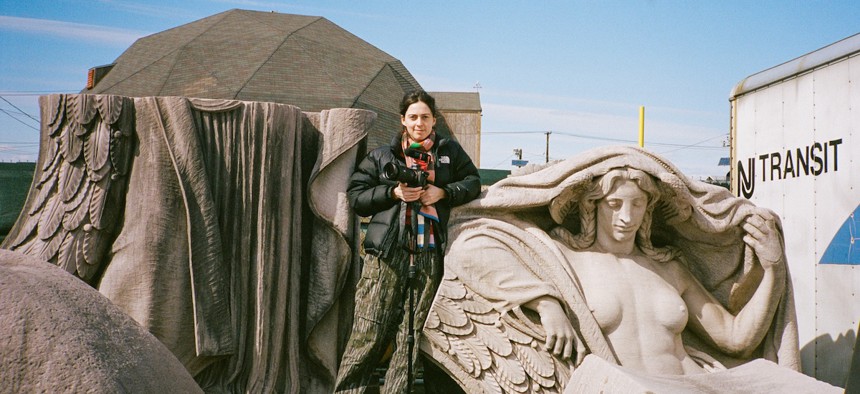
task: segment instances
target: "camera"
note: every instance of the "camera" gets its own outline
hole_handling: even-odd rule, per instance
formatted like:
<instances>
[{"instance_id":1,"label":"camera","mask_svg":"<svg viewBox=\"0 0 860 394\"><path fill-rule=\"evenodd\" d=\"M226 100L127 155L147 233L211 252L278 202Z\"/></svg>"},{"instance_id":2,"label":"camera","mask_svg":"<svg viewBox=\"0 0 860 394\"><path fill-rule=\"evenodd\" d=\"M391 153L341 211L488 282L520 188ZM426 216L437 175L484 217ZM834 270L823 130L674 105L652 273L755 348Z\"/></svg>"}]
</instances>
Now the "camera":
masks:
<instances>
[{"instance_id":1,"label":"camera","mask_svg":"<svg viewBox=\"0 0 860 394\"><path fill-rule=\"evenodd\" d=\"M406 184L411 187L424 186L427 184L428 173L417 169L410 169L396 162L390 162L384 165L382 175L384 179L395 181Z\"/></svg>"}]
</instances>

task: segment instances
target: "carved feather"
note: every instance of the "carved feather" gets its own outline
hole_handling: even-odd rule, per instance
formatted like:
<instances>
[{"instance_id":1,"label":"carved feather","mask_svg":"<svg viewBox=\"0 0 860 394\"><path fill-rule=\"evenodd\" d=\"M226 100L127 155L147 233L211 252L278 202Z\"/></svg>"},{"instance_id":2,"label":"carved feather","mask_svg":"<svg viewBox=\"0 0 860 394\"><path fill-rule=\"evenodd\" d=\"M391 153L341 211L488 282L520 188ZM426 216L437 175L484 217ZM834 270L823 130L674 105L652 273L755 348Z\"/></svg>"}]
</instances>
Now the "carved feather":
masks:
<instances>
[{"instance_id":1,"label":"carved feather","mask_svg":"<svg viewBox=\"0 0 860 394\"><path fill-rule=\"evenodd\" d=\"M98 229L103 229L107 223L106 223L104 215L105 204L107 200L108 190L110 186L110 178L103 178L101 181L92 183L92 187L91 198L89 203L90 219L93 226Z\"/></svg>"},{"instance_id":2,"label":"carved feather","mask_svg":"<svg viewBox=\"0 0 860 394\"><path fill-rule=\"evenodd\" d=\"M492 371L485 371L482 377L482 387L487 394L505 394L498 382L495 375Z\"/></svg>"},{"instance_id":3,"label":"carved feather","mask_svg":"<svg viewBox=\"0 0 860 394\"><path fill-rule=\"evenodd\" d=\"M514 344L515 352L523 367L529 377L544 387L552 387L555 382L551 379L555 374L554 362L548 352L540 352L530 346L518 344Z\"/></svg>"},{"instance_id":4,"label":"carved feather","mask_svg":"<svg viewBox=\"0 0 860 394\"><path fill-rule=\"evenodd\" d=\"M440 327L439 326L441 322L439 318L434 309L431 309L428 314L424 327L426 329L434 329L438 327Z\"/></svg>"},{"instance_id":5,"label":"carved feather","mask_svg":"<svg viewBox=\"0 0 860 394\"><path fill-rule=\"evenodd\" d=\"M110 128L107 121L97 121L94 130L85 143L85 150L84 155L90 175L95 182L100 179L106 172L98 171L103 169L108 162L110 147L110 139L111 135ZM98 176L93 173L99 172Z\"/></svg>"},{"instance_id":6,"label":"carved feather","mask_svg":"<svg viewBox=\"0 0 860 394\"><path fill-rule=\"evenodd\" d=\"M54 167L58 161L59 142L57 138L50 138L43 144L44 148L44 152L43 154L46 159L42 164L41 169L42 171L46 171L50 168ZM42 179L39 180L42 182Z\"/></svg>"},{"instance_id":7,"label":"carved feather","mask_svg":"<svg viewBox=\"0 0 860 394\"><path fill-rule=\"evenodd\" d=\"M105 250L102 248L103 232L94 228L89 231L84 230L83 239L80 243L79 253L80 257L77 262L77 268L79 276L85 280L91 279L100 265Z\"/></svg>"},{"instance_id":8,"label":"carved feather","mask_svg":"<svg viewBox=\"0 0 860 394\"><path fill-rule=\"evenodd\" d=\"M83 141L83 139L93 128L88 125L79 123L71 119L69 127L72 133Z\"/></svg>"},{"instance_id":9,"label":"carved feather","mask_svg":"<svg viewBox=\"0 0 860 394\"><path fill-rule=\"evenodd\" d=\"M65 161L70 163L75 161L81 156L83 145L83 141L80 137L76 135L76 132L70 132L68 131L60 135L60 147ZM73 122L70 128L70 131L76 127L76 124Z\"/></svg>"},{"instance_id":10,"label":"carved feather","mask_svg":"<svg viewBox=\"0 0 860 394\"><path fill-rule=\"evenodd\" d=\"M459 306L467 312L478 314L485 314L493 311L492 305L486 302L477 301L470 299L467 297L459 302Z\"/></svg>"},{"instance_id":11,"label":"carved feather","mask_svg":"<svg viewBox=\"0 0 860 394\"><path fill-rule=\"evenodd\" d=\"M74 232L70 232L66 234L60 246L57 265L73 275L77 269L77 260L78 237L76 233L81 230Z\"/></svg>"},{"instance_id":12,"label":"carved feather","mask_svg":"<svg viewBox=\"0 0 860 394\"><path fill-rule=\"evenodd\" d=\"M45 240L56 234L57 230L59 229L63 214L62 205L57 196L55 195L47 201L45 208L40 215L38 227L38 231L39 239Z\"/></svg>"},{"instance_id":13,"label":"carved feather","mask_svg":"<svg viewBox=\"0 0 860 394\"><path fill-rule=\"evenodd\" d=\"M56 172L59 168L62 161L62 155L60 151L59 144L60 138L55 138L52 145L57 147L58 149L54 151L53 159L47 160L46 163L50 162L44 166L43 171L39 179L38 185L41 185L51 180L56 180L57 176Z\"/></svg>"},{"instance_id":14,"label":"carved feather","mask_svg":"<svg viewBox=\"0 0 860 394\"><path fill-rule=\"evenodd\" d=\"M68 231L74 230L80 227L88 217L89 209L88 205L91 183L85 181L84 184L75 199L67 203L64 203L64 209L65 213L62 220L63 228Z\"/></svg>"},{"instance_id":15,"label":"carved feather","mask_svg":"<svg viewBox=\"0 0 860 394\"><path fill-rule=\"evenodd\" d=\"M476 330L475 332L478 337L492 351L502 356L507 356L511 354L513 347L505 335L499 328L492 325L489 325L474 323Z\"/></svg>"},{"instance_id":16,"label":"carved feather","mask_svg":"<svg viewBox=\"0 0 860 394\"><path fill-rule=\"evenodd\" d=\"M454 326L445 324L443 319L442 323L439 327L440 330L445 333L450 335L465 336L474 333L474 326L470 320L466 320L466 323L462 326Z\"/></svg>"},{"instance_id":17,"label":"carved feather","mask_svg":"<svg viewBox=\"0 0 860 394\"><path fill-rule=\"evenodd\" d=\"M503 357L492 353L495 367L496 366L496 379L500 384L504 390L511 392L524 392L528 390L529 386L525 372L518 360L512 356Z\"/></svg>"},{"instance_id":18,"label":"carved feather","mask_svg":"<svg viewBox=\"0 0 860 394\"><path fill-rule=\"evenodd\" d=\"M32 215L38 212L44 207L45 203L52 195L56 194L58 176L56 174L48 178L44 184L37 186L39 189L33 204L29 209L28 214Z\"/></svg>"},{"instance_id":19,"label":"carved feather","mask_svg":"<svg viewBox=\"0 0 860 394\"><path fill-rule=\"evenodd\" d=\"M33 237L39 221L40 216L31 214L26 217L24 224L20 230L16 237L11 244L11 247L13 250L19 247L25 242L33 238L39 239L37 237Z\"/></svg>"},{"instance_id":20,"label":"carved feather","mask_svg":"<svg viewBox=\"0 0 860 394\"><path fill-rule=\"evenodd\" d=\"M447 298L441 296L436 298L435 307L434 308L440 320L445 326L456 327L460 328L465 327L469 324L469 320L464 311L457 303Z\"/></svg>"},{"instance_id":21,"label":"carved feather","mask_svg":"<svg viewBox=\"0 0 860 394\"><path fill-rule=\"evenodd\" d=\"M464 286L461 282L447 280L440 283L439 293L444 296L448 298L458 300L463 299L466 295L466 290Z\"/></svg>"},{"instance_id":22,"label":"carved feather","mask_svg":"<svg viewBox=\"0 0 860 394\"><path fill-rule=\"evenodd\" d=\"M83 94L72 96L75 103L75 119L79 124L84 125L89 124L93 119L97 113L97 109L95 103L95 96Z\"/></svg>"},{"instance_id":23,"label":"carved feather","mask_svg":"<svg viewBox=\"0 0 860 394\"><path fill-rule=\"evenodd\" d=\"M494 310L489 313L483 314L475 314L467 312L467 316L474 322L477 322L489 325L494 325L499 322L500 314Z\"/></svg>"},{"instance_id":24,"label":"carved feather","mask_svg":"<svg viewBox=\"0 0 860 394\"><path fill-rule=\"evenodd\" d=\"M45 127L47 127L48 135L55 135L59 130L65 114L65 95L46 95L48 96L43 96L46 101L43 107L45 110L47 117L46 122L44 122Z\"/></svg>"},{"instance_id":25,"label":"carved feather","mask_svg":"<svg viewBox=\"0 0 860 394\"><path fill-rule=\"evenodd\" d=\"M96 106L104 122L108 125L114 125L120 117L123 106L123 97L114 95L100 95L96 97Z\"/></svg>"},{"instance_id":26,"label":"carved feather","mask_svg":"<svg viewBox=\"0 0 860 394\"><path fill-rule=\"evenodd\" d=\"M474 377L478 377L481 371L489 368L493 365L492 358L490 351L484 343L478 336L472 335L463 338L463 344L469 348L473 355L473 361L477 367L473 374Z\"/></svg>"},{"instance_id":27,"label":"carved feather","mask_svg":"<svg viewBox=\"0 0 860 394\"><path fill-rule=\"evenodd\" d=\"M43 248L39 254L42 259L49 261L55 259L56 256L64 238L65 234L64 232L59 232L58 234L44 241Z\"/></svg>"},{"instance_id":28,"label":"carved feather","mask_svg":"<svg viewBox=\"0 0 860 394\"><path fill-rule=\"evenodd\" d=\"M101 269L108 245L114 234L112 225L122 207L111 187L123 187L126 183L116 183L110 175L114 166L112 128L108 123L113 122L128 129L123 132L117 130L117 135L132 136L134 131L133 102L130 98L75 95L56 95L41 99L43 132L57 134L43 145L40 155L43 161L33 201L12 246L16 250L41 257L90 282ZM134 139L123 137L125 144L120 144L119 161L127 170L131 163Z\"/></svg>"},{"instance_id":29,"label":"carved feather","mask_svg":"<svg viewBox=\"0 0 860 394\"><path fill-rule=\"evenodd\" d=\"M469 347L465 343L462 339L455 341L451 341L451 351L453 351L454 357L458 364L462 366L464 370L470 374L474 375L476 366L473 360L474 359L474 355Z\"/></svg>"},{"instance_id":30,"label":"carved feather","mask_svg":"<svg viewBox=\"0 0 860 394\"><path fill-rule=\"evenodd\" d=\"M525 345L529 345L535 340L532 337L512 327L507 325L503 325L505 334L511 341L521 344Z\"/></svg>"},{"instance_id":31,"label":"carved feather","mask_svg":"<svg viewBox=\"0 0 860 394\"><path fill-rule=\"evenodd\" d=\"M449 341L446 335L440 331L436 330L425 330L424 333L425 337L435 346L441 350L447 353L451 348Z\"/></svg>"},{"instance_id":32,"label":"carved feather","mask_svg":"<svg viewBox=\"0 0 860 394\"><path fill-rule=\"evenodd\" d=\"M111 124L111 130L113 130L110 147L110 159L115 172L120 175L126 175L131 163L133 143L133 139L128 137L133 136L134 127L135 123L133 101L127 97L123 97L122 112L120 117L116 123Z\"/></svg>"},{"instance_id":33,"label":"carved feather","mask_svg":"<svg viewBox=\"0 0 860 394\"><path fill-rule=\"evenodd\" d=\"M59 190L60 202L66 202L71 201L77 194L83 182L85 172L82 161L75 163L63 163L60 169Z\"/></svg>"}]
</instances>

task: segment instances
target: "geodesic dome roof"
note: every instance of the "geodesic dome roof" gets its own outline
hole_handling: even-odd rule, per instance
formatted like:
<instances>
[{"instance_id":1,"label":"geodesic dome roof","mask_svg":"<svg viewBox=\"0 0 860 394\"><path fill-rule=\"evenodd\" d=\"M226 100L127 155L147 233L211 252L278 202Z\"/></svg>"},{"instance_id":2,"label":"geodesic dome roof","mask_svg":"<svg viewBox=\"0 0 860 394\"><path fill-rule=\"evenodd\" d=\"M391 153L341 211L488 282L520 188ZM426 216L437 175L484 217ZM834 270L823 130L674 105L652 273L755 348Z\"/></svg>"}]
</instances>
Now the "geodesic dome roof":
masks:
<instances>
[{"instance_id":1,"label":"geodesic dome roof","mask_svg":"<svg viewBox=\"0 0 860 394\"><path fill-rule=\"evenodd\" d=\"M176 96L274 102L295 105L305 111L315 112L331 108L361 108L377 112L378 118L368 137L370 148L387 143L400 128L399 102L405 92L421 87L400 61L322 17L306 16L234 9L139 39L118 58L109 72L85 93L103 93L136 97L147 96Z\"/></svg>"}]
</instances>

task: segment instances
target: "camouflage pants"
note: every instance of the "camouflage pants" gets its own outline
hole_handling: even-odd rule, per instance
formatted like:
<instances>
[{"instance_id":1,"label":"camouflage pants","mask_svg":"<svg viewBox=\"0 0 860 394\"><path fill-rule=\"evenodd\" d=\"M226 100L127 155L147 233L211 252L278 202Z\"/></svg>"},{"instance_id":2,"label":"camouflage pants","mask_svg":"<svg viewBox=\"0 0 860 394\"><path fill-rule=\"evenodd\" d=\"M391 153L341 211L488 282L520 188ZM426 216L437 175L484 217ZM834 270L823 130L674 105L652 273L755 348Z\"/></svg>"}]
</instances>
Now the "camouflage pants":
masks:
<instances>
[{"instance_id":1,"label":"camouflage pants","mask_svg":"<svg viewBox=\"0 0 860 394\"><path fill-rule=\"evenodd\" d=\"M356 305L353 328L339 369L335 392L354 393L364 393L372 386L376 386L372 376L389 344L394 340L394 351L385 378L383 389L384 393L405 393L407 386L407 378L409 293L406 288L410 255L402 251L395 251L389 261L381 260L377 256L367 255L355 295ZM414 258L418 268L414 288L414 318L415 344L412 355L413 374L418 354L418 339L434 296L441 279L442 259L437 252L429 252Z\"/></svg>"}]
</instances>

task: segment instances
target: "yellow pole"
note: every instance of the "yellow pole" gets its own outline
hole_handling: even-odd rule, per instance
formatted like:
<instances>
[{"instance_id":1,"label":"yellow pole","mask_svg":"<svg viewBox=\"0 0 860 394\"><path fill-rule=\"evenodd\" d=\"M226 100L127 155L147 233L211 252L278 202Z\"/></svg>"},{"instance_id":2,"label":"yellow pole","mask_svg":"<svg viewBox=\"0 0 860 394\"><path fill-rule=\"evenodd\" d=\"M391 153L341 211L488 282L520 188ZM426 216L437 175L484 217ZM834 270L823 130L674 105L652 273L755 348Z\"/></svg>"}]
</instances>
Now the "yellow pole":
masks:
<instances>
[{"instance_id":1,"label":"yellow pole","mask_svg":"<svg viewBox=\"0 0 860 394\"><path fill-rule=\"evenodd\" d=\"M639 110L639 137L638 141L640 147L644 147L644 125L645 107L640 105Z\"/></svg>"}]
</instances>

